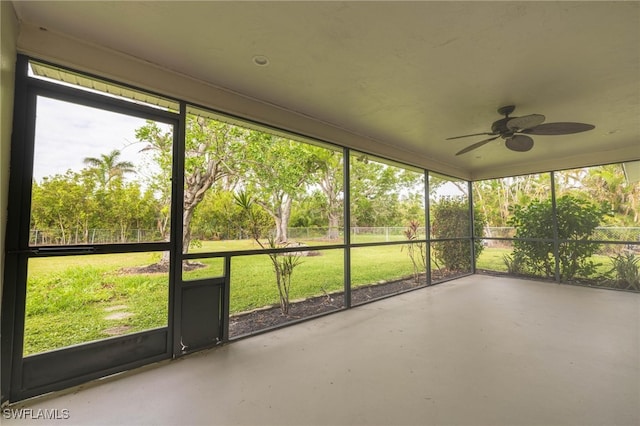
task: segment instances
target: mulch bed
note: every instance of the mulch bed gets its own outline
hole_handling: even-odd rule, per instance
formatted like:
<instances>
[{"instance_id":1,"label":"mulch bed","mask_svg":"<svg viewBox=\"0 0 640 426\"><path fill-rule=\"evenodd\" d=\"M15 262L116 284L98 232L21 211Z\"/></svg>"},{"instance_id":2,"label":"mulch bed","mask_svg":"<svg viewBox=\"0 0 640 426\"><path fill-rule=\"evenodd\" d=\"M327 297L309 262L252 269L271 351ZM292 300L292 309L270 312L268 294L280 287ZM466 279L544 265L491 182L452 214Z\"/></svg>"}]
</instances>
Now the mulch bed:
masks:
<instances>
[{"instance_id":1,"label":"mulch bed","mask_svg":"<svg viewBox=\"0 0 640 426\"><path fill-rule=\"evenodd\" d=\"M159 263L154 263L146 266L126 267L120 268L118 272L125 275L130 274L144 274L161 273L165 273L169 272L169 264ZM207 267L203 263L191 261L184 264L183 267L183 271L190 271Z\"/></svg>"},{"instance_id":2,"label":"mulch bed","mask_svg":"<svg viewBox=\"0 0 640 426\"><path fill-rule=\"evenodd\" d=\"M229 336L233 338L257 332L265 329L279 326L291 322L340 309L344 306L343 292L338 292L291 302L288 316L283 314L279 306L272 306L234 315L229 318ZM412 276L404 279L357 287L351 290L352 306L364 303L394 294L420 287L424 287L426 280L422 273L417 283ZM453 277L460 273L439 274L433 270L433 282Z\"/></svg>"},{"instance_id":3,"label":"mulch bed","mask_svg":"<svg viewBox=\"0 0 640 426\"><path fill-rule=\"evenodd\" d=\"M343 291L290 302L289 314L285 315L281 312L280 306L269 306L234 315L229 318L229 336L233 338L253 333L310 317L341 309L344 305ZM361 286L351 290L351 302L352 306L365 303L391 295L424 286L426 281L425 274L420 274L417 281L412 276L393 281L388 281ZM118 271L123 274L133 274L166 272L168 269L167 265L154 264L142 267L122 268ZM436 282L452 278L460 274L460 272L434 271L432 273L432 281ZM206 265L195 262L191 262L183 267L187 270L198 269Z\"/></svg>"}]
</instances>

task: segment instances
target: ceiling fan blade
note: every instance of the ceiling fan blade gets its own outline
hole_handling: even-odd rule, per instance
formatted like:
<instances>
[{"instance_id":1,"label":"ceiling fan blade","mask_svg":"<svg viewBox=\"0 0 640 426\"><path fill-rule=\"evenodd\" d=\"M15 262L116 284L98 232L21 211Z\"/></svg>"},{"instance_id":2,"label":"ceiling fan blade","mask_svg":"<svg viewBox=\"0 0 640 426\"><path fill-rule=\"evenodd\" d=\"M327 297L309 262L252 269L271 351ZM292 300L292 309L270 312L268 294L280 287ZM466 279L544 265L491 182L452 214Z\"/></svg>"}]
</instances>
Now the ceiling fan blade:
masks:
<instances>
[{"instance_id":1,"label":"ceiling fan blade","mask_svg":"<svg viewBox=\"0 0 640 426\"><path fill-rule=\"evenodd\" d=\"M455 154L457 156L465 153L480 147L488 143L489 142L494 140L498 138L500 136L494 136L496 137L489 138L473 144L463 149Z\"/></svg>"},{"instance_id":2,"label":"ceiling fan blade","mask_svg":"<svg viewBox=\"0 0 640 426\"><path fill-rule=\"evenodd\" d=\"M493 133L483 132L484 133L479 133L466 135L453 137L447 138L444 140L451 140L456 139L469 137L473 136L490 135L494 135L497 133Z\"/></svg>"},{"instance_id":3,"label":"ceiling fan blade","mask_svg":"<svg viewBox=\"0 0 640 426\"><path fill-rule=\"evenodd\" d=\"M596 127L590 124L569 122L556 122L550 123L542 124L532 128L522 130L522 133L537 135L558 135L578 133L594 129Z\"/></svg>"},{"instance_id":4,"label":"ceiling fan blade","mask_svg":"<svg viewBox=\"0 0 640 426\"><path fill-rule=\"evenodd\" d=\"M525 129L530 129L539 125L543 123L545 119L545 116L540 114L533 114L521 117L516 117L512 118L506 123L506 127L511 130L517 131L521 131Z\"/></svg>"},{"instance_id":5,"label":"ceiling fan blade","mask_svg":"<svg viewBox=\"0 0 640 426\"><path fill-rule=\"evenodd\" d=\"M534 142L532 138L528 136L524 135L516 135L506 140L506 147L513 151L522 152L530 151L533 146Z\"/></svg>"}]
</instances>

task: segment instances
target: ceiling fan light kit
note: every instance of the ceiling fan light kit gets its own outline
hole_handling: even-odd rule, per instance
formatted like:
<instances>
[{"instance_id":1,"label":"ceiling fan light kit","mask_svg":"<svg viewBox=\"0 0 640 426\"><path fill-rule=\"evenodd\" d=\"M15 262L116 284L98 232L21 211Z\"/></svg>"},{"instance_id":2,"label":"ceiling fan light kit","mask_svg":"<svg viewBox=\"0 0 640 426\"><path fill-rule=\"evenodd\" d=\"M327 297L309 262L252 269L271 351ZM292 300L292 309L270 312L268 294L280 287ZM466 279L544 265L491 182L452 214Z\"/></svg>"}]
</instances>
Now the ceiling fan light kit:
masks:
<instances>
[{"instance_id":1,"label":"ceiling fan light kit","mask_svg":"<svg viewBox=\"0 0 640 426\"><path fill-rule=\"evenodd\" d=\"M456 155L460 155L478 148L500 137L505 140L505 146L512 151L521 152L525 152L531 150L534 144L533 139L526 135L560 135L578 133L594 129L596 127L590 124L569 122L559 122L542 124L545 120L545 116L540 114L532 114L520 117L512 117L508 116L516 109L514 105L502 106L497 110L500 115L504 115L505 117L494 122L491 127L491 132L479 133L472 134L447 138L449 140L474 136L486 135L491 137L475 143L457 152Z\"/></svg>"}]
</instances>

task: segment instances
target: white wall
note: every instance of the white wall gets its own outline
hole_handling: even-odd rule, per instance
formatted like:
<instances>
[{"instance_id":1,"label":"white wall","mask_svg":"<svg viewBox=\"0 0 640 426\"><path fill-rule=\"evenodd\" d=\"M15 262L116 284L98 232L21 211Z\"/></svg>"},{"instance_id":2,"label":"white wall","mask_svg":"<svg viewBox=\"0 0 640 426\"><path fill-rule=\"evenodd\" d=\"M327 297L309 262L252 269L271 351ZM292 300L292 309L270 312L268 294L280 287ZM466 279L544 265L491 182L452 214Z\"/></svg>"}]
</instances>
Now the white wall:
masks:
<instances>
[{"instance_id":1,"label":"white wall","mask_svg":"<svg viewBox=\"0 0 640 426\"><path fill-rule=\"evenodd\" d=\"M11 2L5 1L0 1L0 91L1 95L0 100L0 295L3 286L4 268L4 256L8 198L10 155L14 92L14 85L16 54L16 42L18 34L18 22Z\"/></svg>"}]
</instances>

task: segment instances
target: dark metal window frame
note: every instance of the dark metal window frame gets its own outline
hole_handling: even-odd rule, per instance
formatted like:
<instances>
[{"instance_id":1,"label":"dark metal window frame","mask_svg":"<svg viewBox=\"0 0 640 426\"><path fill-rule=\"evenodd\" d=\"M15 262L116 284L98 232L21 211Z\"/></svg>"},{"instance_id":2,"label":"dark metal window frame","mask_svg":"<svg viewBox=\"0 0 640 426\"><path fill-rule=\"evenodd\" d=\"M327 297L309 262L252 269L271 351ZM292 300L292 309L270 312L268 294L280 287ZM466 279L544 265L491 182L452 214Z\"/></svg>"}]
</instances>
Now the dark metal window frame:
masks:
<instances>
[{"instance_id":1,"label":"dark metal window frame","mask_svg":"<svg viewBox=\"0 0 640 426\"><path fill-rule=\"evenodd\" d=\"M28 76L30 58L20 55L17 60L9 190L9 207L7 233L5 243L5 265L2 304L2 367L2 402L10 400L15 401L62 388L166 358L171 356L170 344L173 315L173 301L172 269L168 275L167 326L136 333L28 356L23 356L27 270L28 260L32 258L133 252L178 251L174 241L137 243L53 246L30 246L29 235L37 98L44 97L163 123L173 126L175 153L179 121L178 114L143 105ZM138 353L137 358L110 353L107 346L115 343ZM175 212L176 186L174 182L172 190L172 212ZM95 354L94 359L88 360L81 353L81 349ZM176 228L175 223L177 214L172 214L172 233ZM60 376L57 371L68 370L68 376ZM57 356L61 351L65 353L65 357ZM104 361L111 356L115 361Z\"/></svg>"},{"instance_id":2,"label":"dark metal window frame","mask_svg":"<svg viewBox=\"0 0 640 426\"><path fill-rule=\"evenodd\" d=\"M181 262L190 259L220 257L225 259L225 280L213 279L222 289L222 339L215 344L229 341L228 330L230 261L232 257L300 250L295 248L182 254L182 206L184 178L184 147L186 114L189 107L205 110L234 121L263 129L291 135L292 139L313 140L343 152L343 189L344 199L343 220L345 224L351 224L349 160L353 151L334 142L322 140L247 119L199 105L178 100L102 77L89 74L19 54L16 73L9 201L8 223L6 240L4 288L2 298L2 320L1 347L2 363L1 402L15 401L73 385L159 360L180 356L184 353L180 345L180 324L181 288L192 288L202 284L197 281L182 282ZM173 156L171 238L169 242L82 245L74 247L40 246L29 246L30 197L32 174L33 145L22 142L34 140L34 127L29 125L29 116L35 109L35 98L39 95L166 123L174 125L174 145ZM14 344L24 339L24 323L26 288L26 260L30 258L84 254L100 254L142 251L163 251L168 249L172 251L169 293L169 320L167 330L167 348L162 354L127 363L108 370L102 370L30 389L22 389L21 384L23 368L22 346ZM28 65L31 60L116 85L163 98L177 101L181 108L176 113L155 108L28 76ZM314 250L342 249L344 256L344 302L342 310L351 308L351 248L412 244L408 241L352 243L350 232L344 232L344 244L313 247ZM411 170L419 169L424 173L425 225L425 237L417 242L425 243L427 252L425 285L407 291L412 291L432 284L430 274L429 171L382 157L378 155L357 150L363 153ZM101 350L104 340L89 343L97 352ZM289 323L284 326L335 312L333 311ZM470 237L459 238L473 244L472 232ZM29 374L40 374L37 365ZM46 363L50 353L45 353L42 357ZM397 292L381 298L395 296ZM19 287L15 284L19 282L24 283ZM157 337L156 330L150 333Z\"/></svg>"},{"instance_id":3,"label":"dark metal window frame","mask_svg":"<svg viewBox=\"0 0 640 426\"><path fill-rule=\"evenodd\" d=\"M194 107L247 126L289 135L295 140L312 141L334 147L343 154L343 190L344 198L343 219L345 228L343 244L312 247L316 250L342 249L344 257L344 302L342 310L351 308L351 252L353 248L411 244L417 242L426 244L426 282L413 290L434 284L431 275L431 242L452 240L469 241L472 271L450 278L455 279L475 273L474 244L477 239L474 235L472 180L457 179L467 182L470 224L468 237L431 239L430 220L429 171L388 159L391 164L413 170L420 169L424 172L425 238L411 242L406 241L353 243L349 232L351 220L350 160L353 151L334 142L322 140L248 119L131 86L105 78L70 69L71 72L155 96L175 101L179 106L179 111L172 112L59 84L28 76L29 56L18 55L16 72L9 194L8 223L6 237L4 284L2 302L0 389L0 402L15 401L163 359L180 356L184 353L180 343L182 289L200 287L204 282L194 281L183 282L181 266L184 260L217 257L224 258L224 280L214 277L210 281L221 288L221 341L196 348L200 350L228 340L230 262L233 257L295 251L299 248L233 251L182 254L182 234L184 178L184 146L187 108ZM171 240L167 242L86 245L70 247L44 246L29 246L30 195L32 175L33 144L22 143L34 140L34 125L30 121L35 109L35 100L38 95L171 124L174 128L172 193ZM134 340L143 334L151 339L166 339L166 348L162 353L125 363L114 368L86 373L71 379L60 379L49 384L27 389L21 387L24 364L21 344L24 334L27 262L29 258L89 254L99 254L171 250L168 320L165 338L154 329L147 333L129 335L124 338ZM559 283L558 247L564 243L584 243L585 241L559 240L557 233L557 216L553 214L556 231L554 239L527 239L553 243L556 263L555 278ZM29 374L40 375L42 365L48 365L51 352L34 356L42 359L42 364L32 366ZM552 209L556 211L554 172L550 170ZM106 348L105 340L88 343L98 353ZM620 241L586 241L610 244L627 244L636 242ZM333 311L285 324L289 325L334 312ZM62 69L68 68L33 58L39 62ZM513 238L493 238L485 237L480 240L518 240ZM384 160L380 155L356 150L361 153ZM440 177L450 177L434 171ZM266 332L279 326L259 331Z\"/></svg>"},{"instance_id":4,"label":"dark metal window frame","mask_svg":"<svg viewBox=\"0 0 640 426\"><path fill-rule=\"evenodd\" d=\"M32 58L18 54L16 72L9 194L8 224L6 238L4 285L2 298L1 351L1 402L14 401L78 384L96 378L164 359L181 356L186 353L180 341L182 291L213 283L220 288L220 340L194 348L200 350L229 341L229 314L231 259L235 257L297 251L299 248L265 249L183 254L181 245L183 212L182 203L184 188L184 146L187 110L191 107L212 113L235 124L291 136L296 141L322 144L343 154L343 221L345 228L343 244L313 246L314 250L343 250L344 282L344 301L342 310L351 308L351 254L353 248L384 246L401 246L417 242L426 244L426 279L424 284L408 291L474 274L476 270L474 244L477 239L474 232L473 182L405 164L360 150L352 150L330 141L322 140L199 105L175 99L98 76L76 71L34 58L38 62L140 92L175 101L180 110L173 112L28 76L28 65ZM34 145L22 141L33 141L35 136L33 117L37 95L169 124L174 128L172 188L171 238L169 242L161 242L67 246L29 246L29 237L30 203ZM122 336L124 341L145 338L165 341L166 347L161 353L127 362L113 368L94 371L69 379L63 379L28 389L21 388L23 374L44 375L42 367L56 361L52 356L56 351L34 355L32 359L41 359L42 363L25 366L21 344L24 334L27 262L29 258L90 254L99 254L171 250L172 258L169 274L169 289L168 324L165 335L162 329ZM421 169L424 175L425 237L412 242L404 241L353 243L349 232L351 220L350 158L356 152L374 157L397 167L405 167L409 170ZM432 240L430 225L429 177L431 173L444 177L466 182L469 207L469 236ZM431 243L450 240L466 241L470 244L471 272L434 282L431 276ZM183 261L201 258L224 258L224 276L205 280L183 281L181 266ZM554 243L555 281L560 282L558 252L560 244L586 242L558 239L556 228L554 239L526 239ZM108 350L109 338L84 345L95 351L97 358L101 351ZM253 334L258 334L336 312L332 311L261 330ZM556 210L554 171L550 171L552 210ZM518 239L484 237L480 240L514 241ZM636 242L608 241L586 241L610 244L627 244ZM554 213L552 220L557 227L557 218ZM400 293L393 293L381 298L391 297Z\"/></svg>"}]
</instances>

